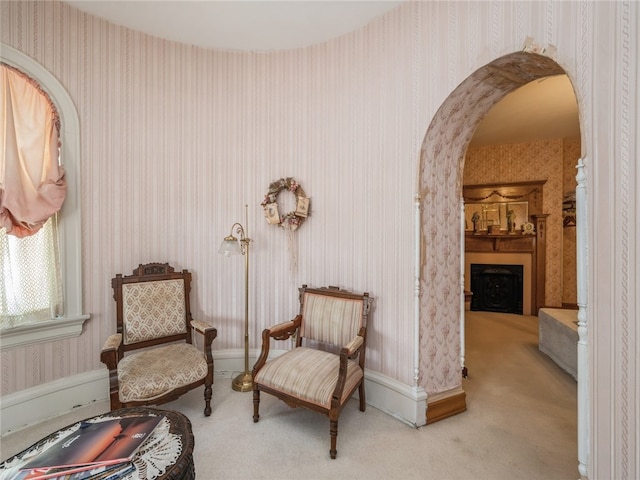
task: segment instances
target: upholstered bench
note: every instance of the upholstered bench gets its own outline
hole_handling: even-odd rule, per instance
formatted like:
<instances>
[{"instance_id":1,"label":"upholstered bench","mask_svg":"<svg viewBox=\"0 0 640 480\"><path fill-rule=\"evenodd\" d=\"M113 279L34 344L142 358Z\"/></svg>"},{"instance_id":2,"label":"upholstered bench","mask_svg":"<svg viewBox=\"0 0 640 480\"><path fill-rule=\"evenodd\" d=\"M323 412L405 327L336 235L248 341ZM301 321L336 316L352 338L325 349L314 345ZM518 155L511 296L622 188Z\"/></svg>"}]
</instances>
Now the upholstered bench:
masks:
<instances>
[{"instance_id":1,"label":"upholstered bench","mask_svg":"<svg viewBox=\"0 0 640 480\"><path fill-rule=\"evenodd\" d=\"M538 313L539 329L539 350L549 356L557 365L577 379L577 344L578 340L577 323L577 310L550 308L541 308Z\"/></svg>"}]
</instances>

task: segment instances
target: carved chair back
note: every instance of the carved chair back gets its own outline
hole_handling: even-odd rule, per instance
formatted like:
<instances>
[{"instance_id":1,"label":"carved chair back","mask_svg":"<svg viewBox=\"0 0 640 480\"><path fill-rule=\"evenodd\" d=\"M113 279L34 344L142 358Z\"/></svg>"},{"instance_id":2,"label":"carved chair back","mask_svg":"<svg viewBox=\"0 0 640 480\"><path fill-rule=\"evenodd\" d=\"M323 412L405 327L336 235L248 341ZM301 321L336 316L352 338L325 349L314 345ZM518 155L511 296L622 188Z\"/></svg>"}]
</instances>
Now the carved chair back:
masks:
<instances>
[{"instance_id":1,"label":"carved chair back","mask_svg":"<svg viewBox=\"0 0 640 480\"><path fill-rule=\"evenodd\" d=\"M336 353L359 334L363 334L366 341L366 329L369 310L369 300L368 293L363 294L356 294L333 287L313 289L304 286L299 289L300 293L300 313L302 317L300 329L296 345L301 346L303 345L318 348ZM360 355L360 365L364 368L364 348Z\"/></svg>"},{"instance_id":2,"label":"carved chair back","mask_svg":"<svg viewBox=\"0 0 640 480\"><path fill-rule=\"evenodd\" d=\"M191 275L189 271L176 272L169 264L153 264L141 265L129 276L116 275L112 282L117 311L117 332L122 334L124 352L172 341L185 341L192 344L190 324L191 316L189 295L191 286Z\"/></svg>"}]
</instances>

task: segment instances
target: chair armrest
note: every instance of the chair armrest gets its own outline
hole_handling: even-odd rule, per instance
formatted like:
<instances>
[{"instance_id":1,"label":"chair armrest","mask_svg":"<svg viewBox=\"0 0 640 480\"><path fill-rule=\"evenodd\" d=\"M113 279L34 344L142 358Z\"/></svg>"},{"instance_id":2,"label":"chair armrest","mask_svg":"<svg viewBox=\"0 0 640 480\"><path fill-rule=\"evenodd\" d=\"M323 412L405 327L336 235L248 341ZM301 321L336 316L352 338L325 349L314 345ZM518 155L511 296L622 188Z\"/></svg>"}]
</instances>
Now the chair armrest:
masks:
<instances>
[{"instance_id":1,"label":"chair armrest","mask_svg":"<svg viewBox=\"0 0 640 480\"><path fill-rule=\"evenodd\" d=\"M293 320L286 322L281 323L270 327L264 330L263 335L263 340L265 332L269 338L273 338L277 340L285 340L291 337L296 331L300 326L302 317L298 314Z\"/></svg>"},{"instance_id":2,"label":"chair armrest","mask_svg":"<svg viewBox=\"0 0 640 480\"><path fill-rule=\"evenodd\" d=\"M346 349L346 353L349 358L355 357L361 348L364 343L364 338L358 335L346 345L342 348Z\"/></svg>"},{"instance_id":3,"label":"chair armrest","mask_svg":"<svg viewBox=\"0 0 640 480\"><path fill-rule=\"evenodd\" d=\"M207 323L203 321L197 320L191 320L190 324L193 329L204 336L205 347L210 347L211 343L217 336L217 329L213 327Z\"/></svg>"},{"instance_id":4,"label":"chair armrest","mask_svg":"<svg viewBox=\"0 0 640 480\"><path fill-rule=\"evenodd\" d=\"M340 349L339 356L339 366L337 383L333 393L331 403L332 409L338 408L341 404L342 395L346 381L348 361L351 356L356 354L355 353L351 354L350 345L355 348L354 352L358 352L362 344L359 346L355 346L359 342L358 338L364 339L362 337L358 336L348 344Z\"/></svg>"},{"instance_id":5,"label":"chair armrest","mask_svg":"<svg viewBox=\"0 0 640 480\"><path fill-rule=\"evenodd\" d=\"M343 391L346 381L348 361L350 359L355 359L364 347L366 332L366 327L361 327L357 336L346 345L341 348L339 354L340 360L339 364L338 379L336 386L332 395L332 408L338 408L341 404L341 400ZM359 359L360 367L364 370L364 351Z\"/></svg>"},{"instance_id":6,"label":"chair armrest","mask_svg":"<svg viewBox=\"0 0 640 480\"><path fill-rule=\"evenodd\" d=\"M101 362L105 364L110 370L116 369L119 358L119 352L122 342L122 334L114 334L109 336L105 342L101 352Z\"/></svg>"},{"instance_id":7,"label":"chair armrest","mask_svg":"<svg viewBox=\"0 0 640 480\"><path fill-rule=\"evenodd\" d=\"M203 321L199 320L191 320L190 324L192 328L193 328L197 331L202 334L205 334L207 330L215 328Z\"/></svg>"},{"instance_id":8,"label":"chair armrest","mask_svg":"<svg viewBox=\"0 0 640 480\"><path fill-rule=\"evenodd\" d=\"M113 334L108 337L103 346L102 351L109 350L113 349L116 350L119 348L122 341L122 334Z\"/></svg>"},{"instance_id":9,"label":"chair armrest","mask_svg":"<svg viewBox=\"0 0 640 480\"><path fill-rule=\"evenodd\" d=\"M302 315L297 315L293 320L277 324L269 328L263 330L262 335L262 346L260 355L253 367L252 374L254 378L259 370L263 367L267 360L270 348L270 339L273 338L277 340L286 340L296 333L301 324L302 319Z\"/></svg>"}]
</instances>

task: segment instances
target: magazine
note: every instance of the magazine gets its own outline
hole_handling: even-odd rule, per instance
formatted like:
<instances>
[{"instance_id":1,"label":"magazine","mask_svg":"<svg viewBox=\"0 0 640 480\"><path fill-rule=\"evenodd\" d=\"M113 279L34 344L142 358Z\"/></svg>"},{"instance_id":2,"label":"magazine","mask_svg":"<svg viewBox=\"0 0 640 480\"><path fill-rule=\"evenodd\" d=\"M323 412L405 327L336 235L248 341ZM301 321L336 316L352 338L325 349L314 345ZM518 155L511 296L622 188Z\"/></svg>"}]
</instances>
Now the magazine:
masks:
<instances>
[{"instance_id":1,"label":"magazine","mask_svg":"<svg viewBox=\"0 0 640 480\"><path fill-rule=\"evenodd\" d=\"M115 480L123 477L134 470L136 466L131 462L124 463L119 462L112 464L94 464L75 467L66 467L58 469L40 470L36 469L19 472L17 476L12 477L12 480L41 479L62 480Z\"/></svg>"},{"instance_id":2,"label":"magazine","mask_svg":"<svg viewBox=\"0 0 640 480\"><path fill-rule=\"evenodd\" d=\"M162 420L164 416L137 415L95 422L82 422L78 429L31 459L21 467L21 475L17 478L28 480L55 478L67 478L75 480L92 477L79 475L75 478L69 475L94 470L99 467L118 466L130 463L139 448L151 434Z\"/></svg>"},{"instance_id":3,"label":"magazine","mask_svg":"<svg viewBox=\"0 0 640 480\"><path fill-rule=\"evenodd\" d=\"M123 477L134 470L135 466L130 462L125 463L103 466L99 466L92 469L70 474L66 474L62 477L58 477L59 479L70 480L115 480Z\"/></svg>"}]
</instances>

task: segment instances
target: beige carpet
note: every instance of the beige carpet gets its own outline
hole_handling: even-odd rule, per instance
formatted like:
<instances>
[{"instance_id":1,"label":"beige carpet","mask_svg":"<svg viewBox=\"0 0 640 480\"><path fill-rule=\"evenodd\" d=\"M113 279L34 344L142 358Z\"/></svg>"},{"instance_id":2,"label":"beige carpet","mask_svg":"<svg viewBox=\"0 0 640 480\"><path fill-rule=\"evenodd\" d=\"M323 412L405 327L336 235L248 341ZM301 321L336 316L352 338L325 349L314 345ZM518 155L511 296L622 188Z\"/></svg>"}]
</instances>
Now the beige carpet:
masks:
<instances>
[{"instance_id":1,"label":"beige carpet","mask_svg":"<svg viewBox=\"0 0 640 480\"><path fill-rule=\"evenodd\" d=\"M183 412L191 419L196 442L194 455L197 477L201 479L423 479L450 480L463 479L554 480L577 479L576 406L576 382L537 349L537 317L467 312L467 365L470 376L463 381L468 410L464 413L419 429L412 428L372 407L362 414L353 399L340 417L337 460L329 459L329 423L327 417L301 409L292 409L268 395L263 395L260 423L252 423L252 394L232 391L229 378L216 378L212 417L203 417L202 390L195 391L163 407ZM6 459L46 435L77 420L107 411L107 404L103 402L82 408L34 427L6 435L1 441L1 459Z\"/></svg>"}]
</instances>

